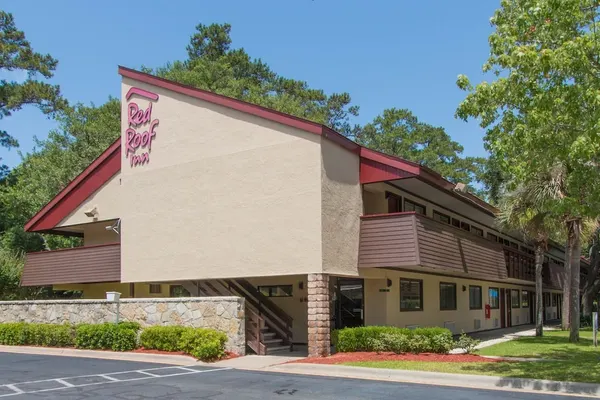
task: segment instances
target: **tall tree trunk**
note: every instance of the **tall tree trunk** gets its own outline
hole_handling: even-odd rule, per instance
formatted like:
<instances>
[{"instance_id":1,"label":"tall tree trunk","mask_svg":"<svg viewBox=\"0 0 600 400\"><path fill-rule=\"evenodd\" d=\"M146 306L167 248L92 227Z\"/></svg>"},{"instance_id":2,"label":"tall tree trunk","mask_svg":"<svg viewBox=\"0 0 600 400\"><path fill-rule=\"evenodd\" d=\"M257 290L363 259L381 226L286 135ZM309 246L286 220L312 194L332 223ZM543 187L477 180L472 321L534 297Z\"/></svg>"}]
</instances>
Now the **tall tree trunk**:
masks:
<instances>
[{"instance_id":1,"label":"tall tree trunk","mask_svg":"<svg viewBox=\"0 0 600 400\"><path fill-rule=\"evenodd\" d=\"M561 320L561 326L562 330L570 330L571 292L571 252L570 243L568 239L565 248L566 252L565 257L564 278L563 283L563 288Z\"/></svg>"},{"instance_id":2,"label":"tall tree trunk","mask_svg":"<svg viewBox=\"0 0 600 400\"><path fill-rule=\"evenodd\" d=\"M543 336L543 288L542 275L544 255L544 246L539 242L535 242L535 277L536 299L535 305L536 315L536 336Z\"/></svg>"},{"instance_id":3,"label":"tall tree trunk","mask_svg":"<svg viewBox=\"0 0 600 400\"><path fill-rule=\"evenodd\" d=\"M581 242L580 238L581 232L581 219L573 219L568 222L568 238L570 250L571 266L571 294L570 331L569 342L579 342L580 313L580 270Z\"/></svg>"}]
</instances>

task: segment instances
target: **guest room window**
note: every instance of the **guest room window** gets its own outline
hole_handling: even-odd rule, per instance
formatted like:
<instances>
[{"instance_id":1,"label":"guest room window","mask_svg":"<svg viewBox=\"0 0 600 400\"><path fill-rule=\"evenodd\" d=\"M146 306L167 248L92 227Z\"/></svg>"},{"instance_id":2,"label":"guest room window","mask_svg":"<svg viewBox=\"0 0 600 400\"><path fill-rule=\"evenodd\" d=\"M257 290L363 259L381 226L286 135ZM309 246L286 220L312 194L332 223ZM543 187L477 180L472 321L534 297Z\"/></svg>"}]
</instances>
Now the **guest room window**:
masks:
<instances>
[{"instance_id":1,"label":"guest room window","mask_svg":"<svg viewBox=\"0 0 600 400\"><path fill-rule=\"evenodd\" d=\"M489 304L491 309L499 309L499 289L497 288L489 288L488 292L489 298Z\"/></svg>"},{"instance_id":2,"label":"guest room window","mask_svg":"<svg viewBox=\"0 0 600 400\"><path fill-rule=\"evenodd\" d=\"M521 304L523 308L528 308L529 306L529 298L528 291L523 290L521 296L521 300L522 298Z\"/></svg>"},{"instance_id":3,"label":"guest room window","mask_svg":"<svg viewBox=\"0 0 600 400\"><path fill-rule=\"evenodd\" d=\"M511 300L512 308L520 308L520 294L519 290L513 290L515 289L511 290Z\"/></svg>"},{"instance_id":4,"label":"guest room window","mask_svg":"<svg viewBox=\"0 0 600 400\"><path fill-rule=\"evenodd\" d=\"M401 197L390 192L386 192L386 196L388 204L388 213L402 212L401 205L401 201L402 201Z\"/></svg>"},{"instance_id":5,"label":"guest room window","mask_svg":"<svg viewBox=\"0 0 600 400\"><path fill-rule=\"evenodd\" d=\"M419 214L426 215L426 210L425 206L419 204L406 199L404 201L404 211L413 211Z\"/></svg>"},{"instance_id":6,"label":"guest room window","mask_svg":"<svg viewBox=\"0 0 600 400\"><path fill-rule=\"evenodd\" d=\"M405 279L400 279L400 311L423 311L423 280Z\"/></svg>"},{"instance_id":7,"label":"guest room window","mask_svg":"<svg viewBox=\"0 0 600 400\"><path fill-rule=\"evenodd\" d=\"M450 224L450 217L447 215L440 213L436 211L433 211L433 219L446 224Z\"/></svg>"},{"instance_id":8,"label":"guest room window","mask_svg":"<svg viewBox=\"0 0 600 400\"><path fill-rule=\"evenodd\" d=\"M469 286L469 306L471 310L480 309L482 309L482 287L480 286Z\"/></svg>"},{"instance_id":9,"label":"guest room window","mask_svg":"<svg viewBox=\"0 0 600 400\"><path fill-rule=\"evenodd\" d=\"M269 285L267 286L258 286L257 288L260 293L267 297L291 297L293 292L293 285Z\"/></svg>"},{"instance_id":10,"label":"guest room window","mask_svg":"<svg viewBox=\"0 0 600 400\"><path fill-rule=\"evenodd\" d=\"M456 284L452 283L440 282L440 310L457 310L456 302L457 304L456 297Z\"/></svg>"},{"instance_id":11,"label":"guest room window","mask_svg":"<svg viewBox=\"0 0 600 400\"><path fill-rule=\"evenodd\" d=\"M149 293L152 294L161 294L162 290L162 288L160 284L149 284Z\"/></svg>"}]
</instances>

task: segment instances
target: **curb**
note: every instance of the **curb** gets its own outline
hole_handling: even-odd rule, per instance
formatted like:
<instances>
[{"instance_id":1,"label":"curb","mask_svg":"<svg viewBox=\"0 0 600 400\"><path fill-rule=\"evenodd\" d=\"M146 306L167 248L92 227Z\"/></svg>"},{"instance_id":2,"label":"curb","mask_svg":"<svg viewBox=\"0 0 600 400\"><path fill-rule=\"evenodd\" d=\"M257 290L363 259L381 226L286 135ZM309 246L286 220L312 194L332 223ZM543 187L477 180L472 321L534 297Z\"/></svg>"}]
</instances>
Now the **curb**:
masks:
<instances>
[{"instance_id":1,"label":"curb","mask_svg":"<svg viewBox=\"0 0 600 400\"><path fill-rule=\"evenodd\" d=\"M12 346L0 345L0 353L26 354L56 356L76 357L126 361L144 362L183 366L197 364L205 364L192 357L180 355L153 354L129 352L119 352L62 348L33 347L29 346Z\"/></svg>"},{"instance_id":2,"label":"curb","mask_svg":"<svg viewBox=\"0 0 600 400\"><path fill-rule=\"evenodd\" d=\"M320 364L305 364L295 363L277 365L265 369L262 371L296 374L359 379L375 380L393 382L411 383L476 389L509 391L516 392L543 393L547 394L592 397L600 396L600 384L569 382L479 375L454 374L406 370L386 369Z\"/></svg>"}]
</instances>

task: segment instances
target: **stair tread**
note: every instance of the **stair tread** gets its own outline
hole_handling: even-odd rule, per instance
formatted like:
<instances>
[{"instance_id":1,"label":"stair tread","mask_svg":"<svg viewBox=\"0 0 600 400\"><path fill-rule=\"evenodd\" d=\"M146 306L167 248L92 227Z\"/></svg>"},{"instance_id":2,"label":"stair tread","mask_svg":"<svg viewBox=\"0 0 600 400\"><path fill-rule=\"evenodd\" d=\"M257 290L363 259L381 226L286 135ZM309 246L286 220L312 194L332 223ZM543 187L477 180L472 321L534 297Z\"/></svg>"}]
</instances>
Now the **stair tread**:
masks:
<instances>
[{"instance_id":1,"label":"stair tread","mask_svg":"<svg viewBox=\"0 0 600 400\"><path fill-rule=\"evenodd\" d=\"M283 339L279 338L271 338L273 339L269 339L263 340L263 343L266 344L280 343L283 342Z\"/></svg>"},{"instance_id":2,"label":"stair tread","mask_svg":"<svg viewBox=\"0 0 600 400\"><path fill-rule=\"evenodd\" d=\"M266 350L267 350L267 353L270 353L279 351L283 351L287 350L288 351L290 350L290 346L288 345L282 345L280 346L268 346Z\"/></svg>"}]
</instances>

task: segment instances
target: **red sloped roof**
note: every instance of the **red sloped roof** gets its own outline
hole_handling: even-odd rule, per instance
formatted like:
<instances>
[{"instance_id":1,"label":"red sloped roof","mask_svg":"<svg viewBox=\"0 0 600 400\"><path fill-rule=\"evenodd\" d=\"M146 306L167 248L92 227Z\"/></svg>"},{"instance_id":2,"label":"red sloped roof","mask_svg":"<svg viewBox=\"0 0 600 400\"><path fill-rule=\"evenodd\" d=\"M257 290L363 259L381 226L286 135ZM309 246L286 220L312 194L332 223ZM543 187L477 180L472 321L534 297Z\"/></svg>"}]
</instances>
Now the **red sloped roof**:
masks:
<instances>
[{"instance_id":1,"label":"red sloped roof","mask_svg":"<svg viewBox=\"0 0 600 400\"><path fill-rule=\"evenodd\" d=\"M120 171L121 165L121 156L120 152L121 144L120 138L118 138L95 160L81 173L75 178L48 203L25 224L24 231L46 231L52 229L118 172Z\"/></svg>"},{"instance_id":2,"label":"red sloped roof","mask_svg":"<svg viewBox=\"0 0 600 400\"><path fill-rule=\"evenodd\" d=\"M454 185L433 170L413 162L365 148L326 126L304 119L243 101L171 81L124 67L119 66L118 73L124 77L233 109L318 135L328 139L349 150L359 154L361 159L360 172L360 183L367 183L411 177L417 177L443 190L450 191L454 196ZM120 139L118 139L53 199L36 214L25 226L25 231L46 231L53 228L121 169ZM464 198L464 200L489 212L492 206L479 199Z\"/></svg>"}]
</instances>

